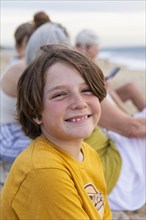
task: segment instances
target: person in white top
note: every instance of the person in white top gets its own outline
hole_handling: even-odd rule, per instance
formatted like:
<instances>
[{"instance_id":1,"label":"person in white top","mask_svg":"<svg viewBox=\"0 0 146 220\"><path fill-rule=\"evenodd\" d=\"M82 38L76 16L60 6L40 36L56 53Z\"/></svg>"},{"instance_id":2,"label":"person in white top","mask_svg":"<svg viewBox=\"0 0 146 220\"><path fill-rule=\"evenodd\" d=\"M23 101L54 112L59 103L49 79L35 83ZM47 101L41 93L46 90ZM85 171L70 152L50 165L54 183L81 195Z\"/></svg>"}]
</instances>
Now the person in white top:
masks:
<instances>
[{"instance_id":1,"label":"person in white top","mask_svg":"<svg viewBox=\"0 0 146 220\"><path fill-rule=\"evenodd\" d=\"M146 129L146 114L145 101L143 96L138 92L137 92L136 97L133 92L134 97L138 103L137 107L139 111L136 115L130 116L126 110L117 104L112 97L109 90L107 98L101 103L102 109L102 114L99 123L104 133L107 137L113 141L120 154L122 161L122 165L119 178L114 188L110 193L108 197L110 206L112 210L120 211L131 210L135 210L141 208L145 204L146 200L145 182L146 174L145 166L146 150L145 148L146 144L146 135L140 135L138 134L141 129ZM83 30L77 35L76 40L76 49L85 54L89 57L94 61L97 55L99 49L98 46L98 39L96 34L91 30ZM140 118L143 122L136 131L135 129L135 135L131 134L132 130L128 125L127 127L130 117L133 121ZM89 136L88 143L96 149L96 140ZM108 104L106 99L110 100L111 105ZM135 91L138 91L133 84ZM124 88L126 92L126 86L122 87ZM108 151L105 156L108 157ZM127 85L127 92L129 90ZM98 135L97 137L97 143L98 141ZM137 127L135 123L135 128ZM115 93L117 96L119 95Z\"/></svg>"},{"instance_id":2,"label":"person in white top","mask_svg":"<svg viewBox=\"0 0 146 220\"><path fill-rule=\"evenodd\" d=\"M1 128L0 139L1 144L0 155L0 167L2 170L2 174L5 173L3 174L1 179L2 183L3 183L7 175L12 164L15 159L26 147L30 143L30 139L25 135L20 126L17 120L16 110L17 92L17 84L20 77L27 65L24 57L15 63L14 63L8 67L2 75L1 82L1 88L0 92L1 100L1 119L0 124ZM50 43L60 43L64 41L68 40L68 37L64 31L65 30L61 25L53 23L49 21L50 22L46 22L46 26L48 30L48 34L46 39L46 41L48 37ZM40 36L42 40L45 37L41 36ZM41 26L36 29L40 29L43 24ZM4 172L6 167L6 170L8 172ZM38 31L36 30L35 29L34 33ZM39 49L39 45L38 43L38 47Z\"/></svg>"},{"instance_id":3,"label":"person in white top","mask_svg":"<svg viewBox=\"0 0 146 220\"><path fill-rule=\"evenodd\" d=\"M0 183L3 184L7 176L11 166L13 162L19 153L30 143L30 139L25 135L17 121L16 110L16 105L17 97L16 93L17 81L19 77L21 72L23 71L25 67L24 60L25 52L28 40L35 29L34 23L30 22L25 22L18 26L15 31L14 34L15 45L16 55L9 61L8 65L4 71L1 75L1 82L0 95L1 99L0 116L1 114L0 123L1 131L0 136L0 140L1 144L0 148L0 165L1 179ZM16 69L15 67L16 64Z\"/></svg>"},{"instance_id":4,"label":"person in white top","mask_svg":"<svg viewBox=\"0 0 146 220\"><path fill-rule=\"evenodd\" d=\"M25 67L24 60L25 52L28 40L35 29L34 24L29 22L28 22L20 24L15 31L14 35L15 43L15 47L17 54L10 62L1 76L1 90L0 88L1 105L0 112L1 118L0 122L1 126L1 133L0 137L1 145L0 160L5 160L10 162L11 165L11 163L22 150L25 146L27 146L30 141L28 137L23 133L20 126L17 121L16 110L16 100L17 102L16 93L17 81L19 77L21 72L23 71ZM17 68L14 68L16 64Z\"/></svg>"}]
</instances>

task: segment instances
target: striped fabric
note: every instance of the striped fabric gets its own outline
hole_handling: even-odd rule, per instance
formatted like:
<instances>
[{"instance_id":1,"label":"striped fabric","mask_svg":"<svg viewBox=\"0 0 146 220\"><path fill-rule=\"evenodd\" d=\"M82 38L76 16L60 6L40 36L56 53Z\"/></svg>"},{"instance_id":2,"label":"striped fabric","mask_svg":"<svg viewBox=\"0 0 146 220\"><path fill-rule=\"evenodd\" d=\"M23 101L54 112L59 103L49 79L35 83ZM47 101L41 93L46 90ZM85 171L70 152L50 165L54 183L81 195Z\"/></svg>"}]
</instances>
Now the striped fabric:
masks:
<instances>
[{"instance_id":1,"label":"striped fabric","mask_svg":"<svg viewBox=\"0 0 146 220\"><path fill-rule=\"evenodd\" d=\"M13 161L23 150L25 148L30 144L30 139L25 135L20 126L18 123L14 123L12 124L1 124L0 141L0 160L2 160Z\"/></svg>"}]
</instances>

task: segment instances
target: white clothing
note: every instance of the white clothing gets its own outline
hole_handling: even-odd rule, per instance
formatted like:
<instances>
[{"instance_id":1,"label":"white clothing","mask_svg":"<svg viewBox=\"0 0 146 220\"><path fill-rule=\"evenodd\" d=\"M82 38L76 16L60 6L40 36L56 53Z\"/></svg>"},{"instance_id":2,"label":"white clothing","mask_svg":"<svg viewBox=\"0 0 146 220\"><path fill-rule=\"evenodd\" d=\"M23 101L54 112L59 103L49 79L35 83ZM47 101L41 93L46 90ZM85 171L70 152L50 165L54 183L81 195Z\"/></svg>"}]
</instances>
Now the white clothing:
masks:
<instances>
[{"instance_id":1,"label":"white clothing","mask_svg":"<svg viewBox=\"0 0 146 220\"><path fill-rule=\"evenodd\" d=\"M111 193L110 192L109 199L109 203L112 210L122 211L127 210L134 210L138 209L143 206L146 202L146 168L145 164L146 158L146 138L129 138L116 133L111 131L104 130L102 130L106 133L109 138L113 140L119 151L122 159L122 166L120 176L116 185ZM135 116L136 117L146 117L146 109L144 109L144 110Z\"/></svg>"},{"instance_id":2,"label":"white clothing","mask_svg":"<svg viewBox=\"0 0 146 220\"><path fill-rule=\"evenodd\" d=\"M11 59L10 60L10 61L7 66L4 70L0 75L0 79L4 78L3 77L11 67L17 63L20 59L16 56ZM12 53L14 52L12 51L11 51ZM10 52L10 51L9 50L9 52Z\"/></svg>"},{"instance_id":3,"label":"white clothing","mask_svg":"<svg viewBox=\"0 0 146 220\"><path fill-rule=\"evenodd\" d=\"M15 123L16 123L16 106L17 98L12 96L10 96L7 94L1 89L0 90L0 107L1 105L0 110L0 124ZM14 58L8 65L4 71L1 75L1 80L3 77L12 66L15 65L16 62L18 62L18 58Z\"/></svg>"},{"instance_id":4,"label":"white clothing","mask_svg":"<svg viewBox=\"0 0 146 220\"><path fill-rule=\"evenodd\" d=\"M30 141L30 139L26 136L22 130L20 125L16 119L16 106L17 98L9 96L1 90L0 89L1 103L1 113L0 111L1 116L1 120L0 124L1 128L0 139L1 144L0 147L0 160L4 160L11 161L15 160L16 157L29 145Z\"/></svg>"},{"instance_id":5,"label":"white clothing","mask_svg":"<svg viewBox=\"0 0 146 220\"><path fill-rule=\"evenodd\" d=\"M12 123L16 123L16 105L17 99L16 97L12 97L3 92L1 88L0 92L1 104L0 111L0 115L1 117L0 122L1 124Z\"/></svg>"},{"instance_id":6,"label":"white clothing","mask_svg":"<svg viewBox=\"0 0 146 220\"><path fill-rule=\"evenodd\" d=\"M20 123L8 123L10 124L5 124L1 125L0 140L1 145L0 146L0 160L4 160L11 161L15 160L15 159L30 143L30 139L25 134L22 130L20 125L18 124Z\"/></svg>"},{"instance_id":7,"label":"white clothing","mask_svg":"<svg viewBox=\"0 0 146 220\"><path fill-rule=\"evenodd\" d=\"M14 159L30 144L30 139L26 136L22 130L20 125L16 118L17 116L16 107L17 97L13 97L8 95L1 89L0 92L0 98L1 103L0 112L0 131L1 129L0 136L0 160L2 164L6 161L11 164ZM11 62L3 73L1 77L1 80L5 74L6 74L8 69L15 64L19 60L13 60L13 62Z\"/></svg>"}]
</instances>

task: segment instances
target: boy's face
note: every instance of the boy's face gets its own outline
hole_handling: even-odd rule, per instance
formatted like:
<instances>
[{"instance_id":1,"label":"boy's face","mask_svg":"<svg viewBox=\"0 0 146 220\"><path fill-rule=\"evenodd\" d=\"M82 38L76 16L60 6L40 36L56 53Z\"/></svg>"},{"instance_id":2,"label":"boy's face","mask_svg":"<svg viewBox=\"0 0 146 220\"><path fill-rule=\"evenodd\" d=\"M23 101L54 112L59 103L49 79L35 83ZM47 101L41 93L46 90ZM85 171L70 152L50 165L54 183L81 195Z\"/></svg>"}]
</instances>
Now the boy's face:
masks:
<instances>
[{"instance_id":1,"label":"boy's face","mask_svg":"<svg viewBox=\"0 0 146 220\"><path fill-rule=\"evenodd\" d=\"M96 126L99 120L101 114L101 110L99 101L97 97L91 92L89 87L81 76L76 69L61 63L56 63L49 68L46 73L46 80L44 89L43 102L42 120L37 120L41 127L42 132L48 139L54 143L54 141L66 141L81 140L85 138L90 135L90 134Z\"/></svg>"}]
</instances>

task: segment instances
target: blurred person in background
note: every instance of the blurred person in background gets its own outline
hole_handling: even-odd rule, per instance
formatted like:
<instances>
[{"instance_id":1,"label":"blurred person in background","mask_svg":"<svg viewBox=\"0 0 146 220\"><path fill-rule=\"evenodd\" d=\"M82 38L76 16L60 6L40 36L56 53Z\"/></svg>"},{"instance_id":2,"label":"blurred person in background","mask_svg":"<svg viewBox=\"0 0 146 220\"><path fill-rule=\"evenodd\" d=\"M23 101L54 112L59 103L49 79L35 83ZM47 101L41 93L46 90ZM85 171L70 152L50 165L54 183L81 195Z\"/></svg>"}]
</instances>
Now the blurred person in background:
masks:
<instances>
[{"instance_id":1,"label":"blurred person in background","mask_svg":"<svg viewBox=\"0 0 146 220\"><path fill-rule=\"evenodd\" d=\"M137 133L138 129L135 130L135 136L130 132L132 131L128 125L129 120L133 121L137 119L142 119L141 126L139 123L139 129L146 130L146 109L144 103L144 99L141 94L137 92L137 90L133 84L133 88L137 95L136 97L137 101L143 100L137 107L139 111L135 116L135 118L129 115L125 109L121 109L118 105L109 105L106 99L103 100L101 104L102 108L101 120L99 122L99 127L95 128L91 135L83 140L95 149L100 156L104 169L105 176L107 185L109 202L110 206L113 211L124 211L128 210L131 211L136 210L140 208L144 205L146 201L145 194L145 176L146 172L145 167L146 149L145 151L146 139L146 133L138 137ZM76 42L75 46L77 50L84 54L92 60L97 63L96 58L99 51L98 42L98 38L96 34L91 30L83 30L78 34L76 38ZM128 92L129 86L128 84L123 87L127 93ZM101 129L101 127L105 129Z\"/></svg>"},{"instance_id":2,"label":"blurred person in background","mask_svg":"<svg viewBox=\"0 0 146 220\"><path fill-rule=\"evenodd\" d=\"M113 89L110 84L110 80L112 79L110 79L105 82L107 82L108 98L113 104L115 103L121 109L125 112L129 114L130 114L130 110L126 108L125 104L123 103L127 101L127 100L131 100L134 105L137 109L138 111L142 111L146 106L145 98L144 97L136 85L130 82L116 89ZM99 46L99 40L97 35L93 30L87 29L83 29L85 30L81 30L77 35L75 39L75 48L86 55L90 58L100 66L100 65L98 62L98 54L100 49Z\"/></svg>"},{"instance_id":3,"label":"blurred person in background","mask_svg":"<svg viewBox=\"0 0 146 220\"><path fill-rule=\"evenodd\" d=\"M35 29L33 23L27 22L18 26L14 34L16 54L10 61L8 65L4 71L1 75L1 84L0 93L1 101L0 99L1 104L0 111L1 116L0 125L1 129L0 138L1 145L0 156L0 166L1 178L0 182L2 186L4 183L11 166L13 162L16 157L21 151L23 149L30 143L30 139L25 135L16 119L16 93L17 79L19 78L20 74L25 68L24 59L26 47L28 41L31 35Z\"/></svg>"},{"instance_id":4,"label":"blurred person in background","mask_svg":"<svg viewBox=\"0 0 146 220\"><path fill-rule=\"evenodd\" d=\"M38 11L40 12L36 12L33 17L33 21L35 28L36 29L47 22L51 22L50 16L43 11Z\"/></svg>"},{"instance_id":5,"label":"blurred person in background","mask_svg":"<svg viewBox=\"0 0 146 220\"><path fill-rule=\"evenodd\" d=\"M41 46L49 44L56 44L61 43L66 44L70 46L70 38L69 34L64 26L58 23L50 22L52 23L47 23L38 28L31 37L28 43L26 50L26 56L25 58L27 66L35 57L39 55L41 51L40 48Z\"/></svg>"},{"instance_id":6,"label":"blurred person in background","mask_svg":"<svg viewBox=\"0 0 146 220\"><path fill-rule=\"evenodd\" d=\"M17 54L17 55L14 60L14 61L23 58L25 55L25 51L27 44L28 41L31 35L35 29L35 28L34 24L30 22L25 22L27 23L24 23L18 26L14 34L15 43L15 47Z\"/></svg>"},{"instance_id":7,"label":"blurred person in background","mask_svg":"<svg viewBox=\"0 0 146 220\"><path fill-rule=\"evenodd\" d=\"M26 50L27 43L31 35L38 27L47 22L51 22L50 16L45 13L46 12L41 11L36 13L35 13L32 21L23 23L17 27L14 33L15 47L16 53L17 53L15 57L11 60L15 62L17 62L20 59L24 58L25 54L25 50Z\"/></svg>"},{"instance_id":8,"label":"blurred person in background","mask_svg":"<svg viewBox=\"0 0 146 220\"><path fill-rule=\"evenodd\" d=\"M26 22L18 26L14 32L15 46L17 52L17 56L12 59L4 71L1 75L1 89L0 87L1 105L0 112L1 116L0 125L1 129L0 138L1 145L0 154L0 162L1 180L1 184L3 184L11 166L14 160L21 151L30 143L30 139L25 135L20 126L17 120L16 111L17 89L17 83L20 76L26 67L25 58L25 54L28 41L31 35L42 25L47 22L50 22L50 18L46 13L42 12L37 12L34 17L32 22Z\"/></svg>"}]
</instances>

